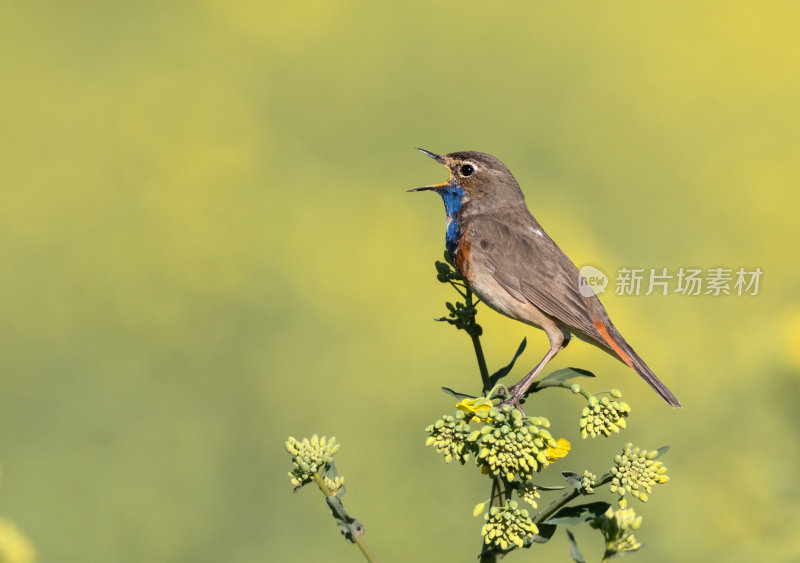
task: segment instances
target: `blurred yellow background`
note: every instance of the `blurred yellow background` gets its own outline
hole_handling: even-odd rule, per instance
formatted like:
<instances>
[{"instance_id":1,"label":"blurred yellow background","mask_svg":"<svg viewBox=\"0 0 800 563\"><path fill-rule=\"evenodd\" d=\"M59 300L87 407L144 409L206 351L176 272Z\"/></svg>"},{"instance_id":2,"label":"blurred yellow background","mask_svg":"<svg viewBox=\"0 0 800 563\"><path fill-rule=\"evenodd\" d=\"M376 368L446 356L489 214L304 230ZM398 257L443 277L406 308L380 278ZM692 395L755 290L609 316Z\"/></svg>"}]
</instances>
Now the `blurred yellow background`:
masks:
<instances>
[{"instance_id":1,"label":"blurred yellow background","mask_svg":"<svg viewBox=\"0 0 800 563\"><path fill-rule=\"evenodd\" d=\"M454 406L440 385L474 392L479 380L467 336L432 321L451 296L432 268L444 244L444 211L434 194L405 194L407 188L445 180L446 172L412 148L444 153L466 149L487 151L504 160L520 182L536 217L576 264L591 263L613 273L618 267L760 267L764 272L758 297L604 296L603 301L620 330L686 406L674 412L623 365L584 343L575 343L550 365L589 368L599 375L593 391L619 385L633 408L628 431L608 440L580 441L577 428L580 401L555 391L543 413L575 448L560 470L603 472L628 439L645 448L673 445L664 462L673 480L635 508L644 516L641 561L787 561L800 559L798 486L800 369L800 223L800 47L796 31L800 6L789 2L769 5L590 3L553 7L528 3L313 2L7 3L0 24L0 267L0 460L3 466L0 515L12 518L36 545L41 561L123 562L156 561L356 561L359 553L341 539L317 490L291 495L287 435L334 434L343 445L336 462L349 487L344 506L366 524L368 542L382 561L466 561L478 555L480 522L470 510L487 495L486 480L474 470L448 466L425 445L424 427ZM548 348L544 334L484 310L479 314L490 368L506 363L524 335L530 342L511 379L536 363ZM568 544L561 530L549 544L508 558L568 560ZM598 560L602 542L596 532L581 528L577 537L588 560ZM542 481L558 484L555 469Z\"/></svg>"}]
</instances>

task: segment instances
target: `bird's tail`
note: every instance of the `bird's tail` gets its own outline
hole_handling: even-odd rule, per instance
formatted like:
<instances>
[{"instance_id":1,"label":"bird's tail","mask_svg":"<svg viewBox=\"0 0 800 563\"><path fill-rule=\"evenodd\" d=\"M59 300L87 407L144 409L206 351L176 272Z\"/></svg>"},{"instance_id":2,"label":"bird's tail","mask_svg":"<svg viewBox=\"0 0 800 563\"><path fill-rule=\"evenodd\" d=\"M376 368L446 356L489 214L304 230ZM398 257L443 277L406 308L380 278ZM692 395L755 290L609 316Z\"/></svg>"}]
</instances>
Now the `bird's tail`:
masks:
<instances>
[{"instance_id":1,"label":"bird's tail","mask_svg":"<svg viewBox=\"0 0 800 563\"><path fill-rule=\"evenodd\" d=\"M680 408L682 405L671 391L658 378L646 364L642 358L638 355L611 323L606 324L598 321L594 323L605 342L615 354L620 359L636 372L671 406Z\"/></svg>"}]
</instances>

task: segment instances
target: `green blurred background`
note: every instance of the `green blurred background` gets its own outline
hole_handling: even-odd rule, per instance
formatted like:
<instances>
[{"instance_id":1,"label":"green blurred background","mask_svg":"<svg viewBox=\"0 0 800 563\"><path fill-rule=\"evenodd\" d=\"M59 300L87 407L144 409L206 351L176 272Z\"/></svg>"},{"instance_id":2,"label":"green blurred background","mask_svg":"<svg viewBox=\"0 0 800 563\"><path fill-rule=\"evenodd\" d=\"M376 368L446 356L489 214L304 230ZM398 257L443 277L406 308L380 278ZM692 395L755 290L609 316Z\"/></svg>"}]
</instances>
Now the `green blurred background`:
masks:
<instances>
[{"instance_id":1,"label":"green blurred background","mask_svg":"<svg viewBox=\"0 0 800 563\"><path fill-rule=\"evenodd\" d=\"M578 400L555 392L544 413L576 449L561 469L603 471L627 439L647 448L672 444L666 463L673 480L636 507L646 520L637 537L649 546L635 560L787 561L800 559L797 401L800 396L800 280L797 209L800 204L800 44L797 39L798 5L583 3L552 7L528 3L320 2L6 3L0 23L0 129L2 133L0 204L0 459L3 465L0 514L15 519L47 562L230 561L356 561L358 551L341 540L316 489L292 495L283 443L288 435L333 434L343 445L336 462L348 482L347 508L366 523L369 543L383 561L475 561L480 524L470 509L487 494L479 472L446 465L425 445L423 428L453 406L439 385L474 391L478 378L466 335L434 322L450 292L435 280L433 264L443 249L444 213L438 197L404 190L445 179L447 173L412 148L445 153L469 148L496 154L516 173L535 215L576 264L592 263L613 273L618 267L761 267L765 273L757 297L603 297L615 323L686 406L673 412L624 366L582 342L574 344L551 365L588 367L600 375L593 389L621 386L633 408L628 432L611 439L582 442L577 434ZM535 364L547 349L544 334L484 310L485 346L492 367L505 362L525 335L530 345L512 376ZM561 532L537 556L568 560L568 544ZM577 536L589 560L599 559L600 538L581 528ZM508 560L534 560L538 554L526 550Z\"/></svg>"}]
</instances>

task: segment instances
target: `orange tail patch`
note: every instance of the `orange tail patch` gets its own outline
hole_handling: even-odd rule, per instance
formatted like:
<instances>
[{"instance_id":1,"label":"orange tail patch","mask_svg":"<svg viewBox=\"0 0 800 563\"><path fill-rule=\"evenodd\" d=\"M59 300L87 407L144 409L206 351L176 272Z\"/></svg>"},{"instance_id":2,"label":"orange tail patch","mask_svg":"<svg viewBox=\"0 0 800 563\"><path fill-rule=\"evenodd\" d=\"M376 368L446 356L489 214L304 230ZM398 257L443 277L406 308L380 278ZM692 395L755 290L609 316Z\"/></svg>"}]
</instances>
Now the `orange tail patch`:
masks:
<instances>
[{"instance_id":1,"label":"orange tail patch","mask_svg":"<svg viewBox=\"0 0 800 563\"><path fill-rule=\"evenodd\" d=\"M633 364L632 360L612 338L609 334L604 324L600 321L594 321L594 325L604 340L614 351L629 367L635 371L637 371Z\"/></svg>"}]
</instances>

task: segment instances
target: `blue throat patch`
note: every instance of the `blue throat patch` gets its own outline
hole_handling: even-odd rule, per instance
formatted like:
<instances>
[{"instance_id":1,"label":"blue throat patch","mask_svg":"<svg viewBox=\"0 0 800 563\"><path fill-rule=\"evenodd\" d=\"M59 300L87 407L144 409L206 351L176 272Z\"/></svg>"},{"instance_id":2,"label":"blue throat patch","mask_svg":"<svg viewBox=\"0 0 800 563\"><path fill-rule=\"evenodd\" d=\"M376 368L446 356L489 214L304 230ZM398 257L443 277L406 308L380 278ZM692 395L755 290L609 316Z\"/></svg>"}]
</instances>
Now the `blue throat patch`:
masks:
<instances>
[{"instance_id":1,"label":"blue throat patch","mask_svg":"<svg viewBox=\"0 0 800 563\"><path fill-rule=\"evenodd\" d=\"M446 187L438 192L443 199L447 216L446 239L446 247L448 252L453 258L458 244L458 234L457 215L462 205L463 198L465 195L464 189L456 184L448 184Z\"/></svg>"}]
</instances>

